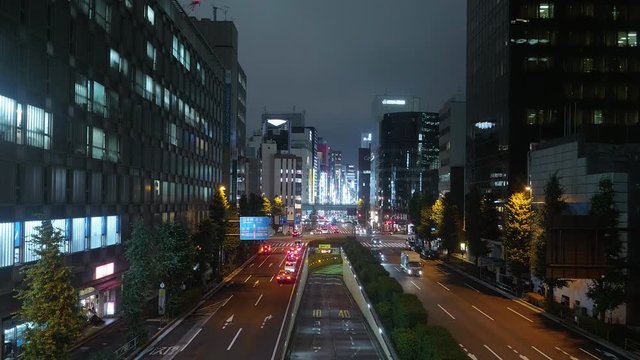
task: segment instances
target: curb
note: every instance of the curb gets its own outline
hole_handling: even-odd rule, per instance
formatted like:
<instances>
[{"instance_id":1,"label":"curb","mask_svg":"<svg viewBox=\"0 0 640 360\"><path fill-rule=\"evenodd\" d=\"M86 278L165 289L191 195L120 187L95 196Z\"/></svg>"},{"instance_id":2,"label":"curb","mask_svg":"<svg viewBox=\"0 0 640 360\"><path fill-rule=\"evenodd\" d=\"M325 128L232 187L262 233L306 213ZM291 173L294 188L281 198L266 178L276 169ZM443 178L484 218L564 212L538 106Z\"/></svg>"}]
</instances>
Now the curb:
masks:
<instances>
[{"instance_id":1,"label":"curb","mask_svg":"<svg viewBox=\"0 0 640 360\"><path fill-rule=\"evenodd\" d=\"M465 272L465 271L459 269L455 266L441 261L440 263L447 268L475 281L507 298L508 298L517 302L540 314L546 318L553 321L567 329L590 340L607 349L629 358L640 360L640 357L614 344L605 341L597 337L578 327L569 324L555 316L548 313L543 309L528 303L513 295L485 281Z\"/></svg>"},{"instance_id":2,"label":"curb","mask_svg":"<svg viewBox=\"0 0 640 360\"><path fill-rule=\"evenodd\" d=\"M96 338L100 335L105 331L121 323L122 317L118 317L116 320L90 335L82 338L72 346L69 350L69 352L71 352L81 347L85 344Z\"/></svg>"},{"instance_id":3,"label":"curb","mask_svg":"<svg viewBox=\"0 0 640 360\"><path fill-rule=\"evenodd\" d=\"M176 327L182 323L187 317L191 315L209 298L216 293L219 289L223 287L249 263L254 260L257 255L255 254L224 278L221 282L205 293L200 301L192 308L179 317L174 319L168 323L161 329L154 334L144 345L139 347L125 358L127 360L138 359L145 355L149 348L155 345Z\"/></svg>"}]
</instances>

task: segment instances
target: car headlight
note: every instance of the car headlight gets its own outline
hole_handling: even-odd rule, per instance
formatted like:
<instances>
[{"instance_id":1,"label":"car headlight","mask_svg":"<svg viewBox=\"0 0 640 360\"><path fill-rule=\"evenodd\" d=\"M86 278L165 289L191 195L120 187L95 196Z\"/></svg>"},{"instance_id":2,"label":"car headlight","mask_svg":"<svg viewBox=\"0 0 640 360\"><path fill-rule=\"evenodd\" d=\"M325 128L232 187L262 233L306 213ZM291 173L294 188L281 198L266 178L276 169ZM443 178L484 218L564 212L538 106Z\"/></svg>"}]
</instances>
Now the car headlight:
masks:
<instances>
[{"instance_id":1,"label":"car headlight","mask_svg":"<svg viewBox=\"0 0 640 360\"><path fill-rule=\"evenodd\" d=\"M408 270L408 274L412 274L412 270Z\"/></svg>"},{"instance_id":2,"label":"car headlight","mask_svg":"<svg viewBox=\"0 0 640 360\"><path fill-rule=\"evenodd\" d=\"M419 275L422 275L423 273L423 272L421 269L419 272Z\"/></svg>"}]
</instances>

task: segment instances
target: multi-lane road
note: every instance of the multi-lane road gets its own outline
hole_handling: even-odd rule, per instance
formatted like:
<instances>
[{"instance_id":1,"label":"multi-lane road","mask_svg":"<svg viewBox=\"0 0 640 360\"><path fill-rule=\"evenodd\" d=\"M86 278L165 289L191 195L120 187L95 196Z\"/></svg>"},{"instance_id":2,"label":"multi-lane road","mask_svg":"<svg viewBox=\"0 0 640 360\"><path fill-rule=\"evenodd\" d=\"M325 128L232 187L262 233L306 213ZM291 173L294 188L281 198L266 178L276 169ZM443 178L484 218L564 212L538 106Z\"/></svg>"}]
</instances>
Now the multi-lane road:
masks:
<instances>
[{"instance_id":1,"label":"multi-lane road","mask_svg":"<svg viewBox=\"0 0 640 360\"><path fill-rule=\"evenodd\" d=\"M429 323L446 327L452 334L471 359L513 359L570 360L583 359L594 360L625 359L619 354L613 354L601 346L566 329L542 316L536 309L523 302L509 299L444 266L441 261L426 260L422 277L410 277L401 271L399 264L399 255L404 243L403 239L384 239L381 248L386 257L386 261L383 265L390 274L399 281L405 292L417 295L429 312Z\"/></svg>"},{"instance_id":2,"label":"multi-lane road","mask_svg":"<svg viewBox=\"0 0 640 360\"><path fill-rule=\"evenodd\" d=\"M272 253L257 256L229 281L226 286L218 291L193 313L168 332L156 343L144 352L144 358L155 359L209 359L213 358L232 359L275 359L281 354L282 346L277 346L284 335L285 315L291 303L295 284L278 284L275 277L283 266L286 250L294 241L272 242Z\"/></svg>"}]
</instances>

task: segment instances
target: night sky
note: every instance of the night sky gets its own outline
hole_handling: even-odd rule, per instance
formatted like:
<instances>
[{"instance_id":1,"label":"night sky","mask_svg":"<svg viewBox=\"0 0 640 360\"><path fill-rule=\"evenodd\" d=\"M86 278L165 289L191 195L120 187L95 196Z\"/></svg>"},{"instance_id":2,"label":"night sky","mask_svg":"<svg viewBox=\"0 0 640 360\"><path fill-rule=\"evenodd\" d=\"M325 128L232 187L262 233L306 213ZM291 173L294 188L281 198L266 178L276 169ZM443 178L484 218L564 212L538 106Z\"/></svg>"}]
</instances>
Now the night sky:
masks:
<instances>
[{"instance_id":1,"label":"night sky","mask_svg":"<svg viewBox=\"0 0 640 360\"><path fill-rule=\"evenodd\" d=\"M423 111L437 112L446 99L465 92L466 16L466 0L229 0L225 1L217 0L215 6L228 6L227 19L234 21L239 33L239 60L247 75L247 134L258 128L261 115L266 105L268 112L285 112L306 110L306 124L317 128L320 136L326 139L333 150L342 150L345 162L356 163L360 133L373 130L374 124L371 113L371 101L376 94L415 95L421 97ZM212 0L203 0L195 10L196 17L212 18ZM224 14L219 11L218 20L224 19ZM185 8L189 1L179 0Z\"/></svg>"}]
</instances>

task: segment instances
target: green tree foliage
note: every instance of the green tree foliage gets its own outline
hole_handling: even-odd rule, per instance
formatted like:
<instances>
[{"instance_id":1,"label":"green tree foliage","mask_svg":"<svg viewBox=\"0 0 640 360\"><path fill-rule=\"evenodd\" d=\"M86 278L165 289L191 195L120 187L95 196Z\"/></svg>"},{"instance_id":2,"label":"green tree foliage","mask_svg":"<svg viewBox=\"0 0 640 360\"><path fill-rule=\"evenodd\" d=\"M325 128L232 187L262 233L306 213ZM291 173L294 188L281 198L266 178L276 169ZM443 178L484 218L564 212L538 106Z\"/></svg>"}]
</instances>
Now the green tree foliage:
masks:
<instances>
[{"instance_id":1,"label":"green tree foliage","mask_svg":"<svg viewBox=\"0 0 640 360\"><path fill-rule=\"evenodd\" d=\"M262 203L261 212L262 216L271 216L272 212L272 206L270 201L266 195L263 195L262 199Z\"/></svg>"},{"instance_id":2,"label":"green tree foliage","mask_svg":"<svg viewBox=\"0 0 640 360\"><path fill-rule=\"evenodd\" d=\"M254 193L250 193L249 198L248 206L248 210L247 214L240 216L265 216L262 212L262 198Z\"/></svg>"},{"instance_id":3,"label":"green tree foliage","mask_svg":"<svg viewBox=\"0 0 640 360\"><path fill-rule=\"evenodd\" d=\"M248 199L246 195L247 194L242 194L239 201L238 207L240 216L250 216L249 200Z\"/></svg>"},{"instance_id":4,"label":"green tree foliage","mask_svg":"<svg viewBox=\"0 0 640 360\"><path fill-rule=\"evenodd\" d=\"M431 207L431 220L437 230L441 225L443 221L444 211L444 198L442 197L437 199Z\"/></svg>"},{"instance_id":5,"label":"green tree foliage","mask_svg":"<svg viewBox=\"0 0 640 360\"><path fill-rule=\"evenodd\" d=\"M19 313L20 319L34 324L26 330L26 337L24 359L63 359L68 357L69 350L81 333L82 325L82 317L78 304L78 295L71 283L72 273L70 267L64 265L64 255L59 251L65 239L58 229L54 229L50 221L43 221L41 225L36 228L36 233L32 236L31 241L35 254L40 257L36 263L25 266L22 270L24 277L23 287L15 297L23 303Z\"/></svg>"},{"instance_id":6,"label":"green tree foliage","mask_svg":"<svg viewBox=\"0 0 640 360\"><path fill-rule=\"evenodd\" d=\"M594 301L594 305L600 319L604 322L606 319L606 312L613 310L625 301L625 283L626 279L625 270L625 260L621 255L621 243L618 232L619 218L619 212L615 206L615 193L613 189L613 183L608 179L602 179L599 184L599 191L591 199L591 207L590 214L596 216L603 221L604 225L605 248L605 252L607 263L607 272L600 278L591 280L587 294L587 296Z\"/></svg>"},{"instance_id":7,"label":"green tree foliage","mask_svg":"<svg viewBox=\"0 0 640 360\"><path fill-rule=\"evenodd\" d=\"M436 232L442 241L442 245L447 251L447 258L455 250L458 243L458 238L460 227L460 220L458 217L458 212L457 208L453 203L449 192L442 199L442 213L440 222Z\"/></svg>"},{"instance_id":8,"label":"green tree foliage","mask_svg":"<svg viewBox=\"0 0 640 360\"><path fill-rule=\"evenodd\" d=\"M160 224L157 233L158 254L156 258L158 262L158 271L159 280L166 284L168 291L178 291L183 284L188 284L193 272L193 268L196 260L196 249L194 243L182 225L171 222Z\"/></svg>"},{"instance_id":9,"label":"green tree foliage","mask_svg":"<svg viewBox=\"0 0 640 360\"><path fill-rule=\"evenodd\" d=\"M283 217L286 217L286 208L281 196L275 196L272 202L271 201L272 207L271 205L272 225L275 231L277 230Z\"/></svg>"},{"instance_id":10,"label":"green tree foliage","mask_svg":"<svg viewBox=\"0 0 640 360\"><path fill-rule=\"evenodd\" d=\"M486 241L482 239L481 229L482 209L482 198L479 192L474 187L466 196L465 217L466 239L469 246L469 252L475 259L476 266L478 266L479 258L487 255L490 250Z\"/></svg>"},{"instance_id":11,"label":"green tree foliage","mask_svg":"<svg viewBox=\"0 0 640 360\"><path fill-rule=\"evenodd\" d=\"M129 270L124 274L123 295L123 301L122 306L123 318L127 324L130 338L134 338L140 335L144 335L144 313L146 300L151 295L152 287L156 281L156 266L155 256L157 252L156 244L151 234L144 224L143 220L139 219L133 223L131 238L125 242L125 257L129 265Z\"/></svg>"},{"instance_id":12,"label":"green tree foliage","mask_svg":"<svg viewBox=\"0 0 640 360\"><path fill-rule=\"evenodd\" d=\"M408 213L409 221L417 226L421 221L421 213L423 206L423 195L419 192L415 192L412 196L409 203L408 208Z\"/></svg>"},{"instance_id":13,"label":"green tree foliage","mask_svg":"<svg viewBox=\"0 0 640 360\"><path fill-rule=\"evenodd\" d=\"M231 207L228 213L224 228L225 230L224 240L222 246L226 258L225 261L226 264L234 265L241 249L241 243L239 235L240 231L239 226L239 216L235 208Z\"/></svg>"},{"instance_id":14,"label":"green tree foliage","mask_svg":"<svg viewBox=\"0 0 640 360\"><path fill-rule=\"evenodd\" d=\"M210 218L205 218L199 223L195 232L192 237L196 250L196 259L199 279L203 281L202 276L208 268L215 269L217 258L217 248L213 240L214 238L214 225Z\"/></svg>"},{"instance_id":15,"label":"green tree foliage","mask_svg":"<svg viewBox=\"0 0 640 360\"><path fill-rule=\"evenodd\" d=\"M219 273L221 269L221 257L222 245L225 239L227 223L226 223L229 206L223 189L219 188L214 194L213 198L209 206L209 217L212 223L213 236L212 239L214 250L217 255L216 265L216 269Z\"/></svg>"},{"instance_id":16,"label":"green tree foliage","mask_svg":"<svg viewBox=\"0 0 640 360\"><path fill-rule=\"evenodd\" d=\"M535 276L543 281L547 288L547 296L550 301L553 301L553 293L555 288L561 288L567 286L567 281L552 277L548 277L546 273L547 267L546 254L547 256L547 243L550 238L553 219L561 214L566 209L567 205L563 198L564 190L560 183L556 172L548 180L544 187L545 198L545 202L540 210L539 223L540 230L539 235L534 238L533 247L533 267Z\"/></svg>"},{"instance_id":17,"label":"green tree foliage","mask_svg":"<svg viewBox=\"0 0 640 360\"><path fill-rule=\"evenodd\" d=\"M429 249L431 249L431 244L435 239L435 235L432 229L435 229L435 224L433 220L432 213L432 206L426 204L421 211L420 218L420 222L416 229L418 238L423 239L428 245Z\"/></svg>"},{"instance_id":18,"label":"green tree foliage","mask_svg":"<svg viewBox=\"0 0 640 360\"><path fill-rule=\"evenodd\" d=\"M503 242L505 254L505 259L510 271L516 279L519 292L520 290L521 277L529 271L530 265L530 251L531 241L535 231L535 215L531 207L531 198L522 192L512 194L506 205Z\"/></svg>"},{"instance_id":19,"label":"green tree foliage","mask_svg":"<svg viewBox=\"0 0 640 360\"><path fill-rule=\"evenodd\" d=\"M482 198L481 212L480 231L481 237L485 239L497 240L501 237L501 232L498 225L501 223L501 217L495 205L496 201L495 197L492 193L487 193Z\"/></svg>"}]
</instances>

